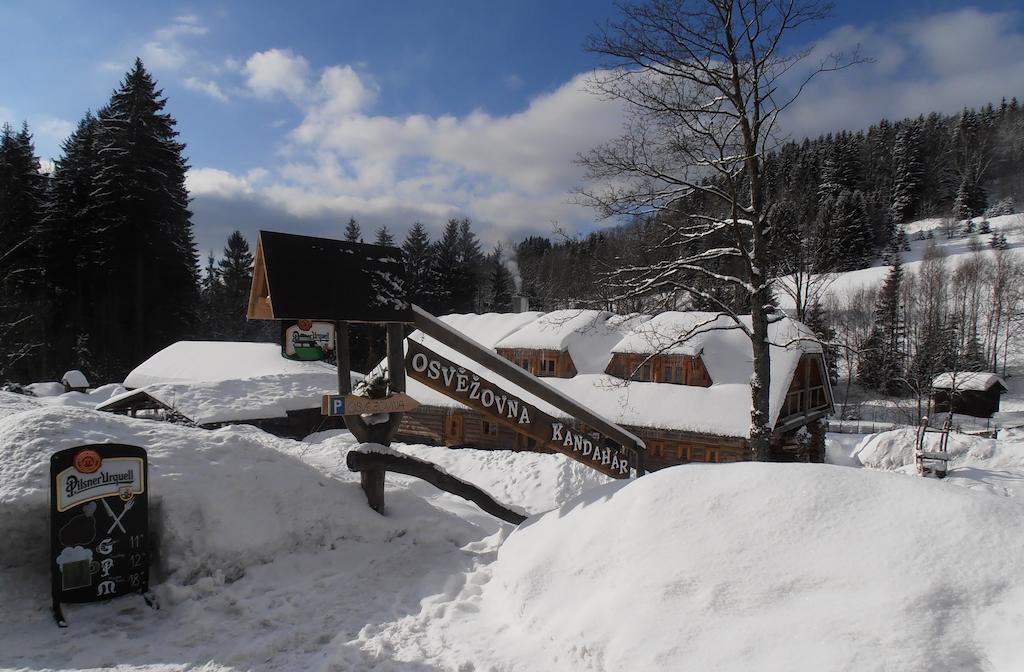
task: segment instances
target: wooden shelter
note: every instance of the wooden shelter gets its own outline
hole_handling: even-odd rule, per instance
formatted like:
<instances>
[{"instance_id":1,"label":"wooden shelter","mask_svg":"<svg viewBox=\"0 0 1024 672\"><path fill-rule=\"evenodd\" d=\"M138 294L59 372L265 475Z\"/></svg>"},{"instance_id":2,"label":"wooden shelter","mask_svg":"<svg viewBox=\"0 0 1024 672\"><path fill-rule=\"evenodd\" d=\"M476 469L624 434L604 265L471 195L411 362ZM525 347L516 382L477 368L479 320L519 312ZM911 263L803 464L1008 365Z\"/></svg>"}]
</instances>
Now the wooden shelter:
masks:
<instances>
[{"instance_id":1,"label":"wooden shelter","mask_svg":"<svg viewBox=\"0 0 1024 672\"><path fill-rule=\"evenodd\" d=\"M398 248L265 231L261 231L258 239L247 316L251 319L286 320L316 320L376 323L412 322L411 307L405 295L405 263Z\"/></svg>"},{"instance_id":2,"label":"wooden shelter","mask_svg":"<svg viewBox=\"0 0 1024 672\"><path fill-rule=\"evenodd\" d=\"M1008 389L1004 380L995 373L981 372L947 372L938 375L933 381L932 390L932 401L935 412L959 414L988 419L1000 410L1000 398Z\"/></svg>"}]
</instances>

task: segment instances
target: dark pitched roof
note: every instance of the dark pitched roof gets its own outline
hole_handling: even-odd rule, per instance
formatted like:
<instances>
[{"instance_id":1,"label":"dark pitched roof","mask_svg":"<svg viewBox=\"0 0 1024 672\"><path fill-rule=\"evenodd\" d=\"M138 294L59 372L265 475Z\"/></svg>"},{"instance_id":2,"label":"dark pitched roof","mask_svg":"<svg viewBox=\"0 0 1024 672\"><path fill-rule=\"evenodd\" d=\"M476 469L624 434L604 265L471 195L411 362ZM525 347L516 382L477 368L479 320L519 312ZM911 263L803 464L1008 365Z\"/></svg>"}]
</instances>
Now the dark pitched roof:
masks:
<instances>
[{"instance_id":1,"label":"dark pitched roof","mask_svg":"<svg viewBox=\"0 0 1024 672\"><path fill-rule=\"evenodd\" d=\"M284 320L315 319L335 321L370 322L412 322L412 312L405 291L405 266L401 251L396 248L275 232L261 231L258 243L248 313L248 318Z\"/></svg>"}]
</instances>

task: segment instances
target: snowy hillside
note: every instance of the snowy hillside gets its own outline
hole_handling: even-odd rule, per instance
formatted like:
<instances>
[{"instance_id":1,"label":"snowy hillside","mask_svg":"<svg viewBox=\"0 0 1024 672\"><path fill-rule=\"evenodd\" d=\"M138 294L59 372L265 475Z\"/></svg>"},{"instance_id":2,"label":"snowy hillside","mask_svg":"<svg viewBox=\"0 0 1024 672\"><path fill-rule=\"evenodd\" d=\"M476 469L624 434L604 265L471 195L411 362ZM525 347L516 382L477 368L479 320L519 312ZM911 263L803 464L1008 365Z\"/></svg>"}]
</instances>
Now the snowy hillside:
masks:
<instances>
[{"instance_id":1,"label":"snowy hillside","mask_svg":"<svg viewBox=\"0 0 1024 672\"><path fill-rule=\"evenodd\" d=\"M941 482L912 476L909 435L898 432L869 437L832 436L830 457L857 468L822 465L692 465L668 469L635 481L613 483L580 464L555 455L397 446L487 490L499 500L534 515L518 529L486 516L474 506L413 478L388 476L385 517L370 511L344 456L354 445L347 432L324 432L300 441L279 439L247 425L203 430L100 413L52 398L0 394L0 531L7 541L0 564L0 669L222 670L477 670L586 672L620 670L1018 670L1024 666L1018 635L1024 628L1024 581L1018 571L1023 548L1024 436L1004 440L960 439L952 442L951 478ZM150 450L153 524L161 543L153 572L159 612L132 595L108 604L66 605L70 628L57 630L49 613L46 516L48 455L55 450L97 440L134 443Z\"/></svg>"},{"instance_id":2,"label":"snowy hillside","mask_svg":"<svg viewBox=\"0 0 1024 672\"><path fill-rule=\"evenodd\" d=\"M919 271L926 251L933 244L942 251L951 265L959 264L958 257L971 253L970 245L973 238L980 245L985 254L992 255L988 234L961 235L962 226L958 226L956 236L948 239L943 230L943 219L932 218L909 223L905 227L911 251L902 253L904 272L908 275ZM889 268L879 259L871 267L842 273L831 274L820 283L825 295L845 296L858 289L880 286ZM988 218L991 231L1005 234L1010 251L1024 248L1024 213ZM793 298L780 290L777 297L782 308L794 308ZM972 221L979 223L985 218L977 217ZM930 233L932 238L920 238Z\"/></svg>"}]
</instances>

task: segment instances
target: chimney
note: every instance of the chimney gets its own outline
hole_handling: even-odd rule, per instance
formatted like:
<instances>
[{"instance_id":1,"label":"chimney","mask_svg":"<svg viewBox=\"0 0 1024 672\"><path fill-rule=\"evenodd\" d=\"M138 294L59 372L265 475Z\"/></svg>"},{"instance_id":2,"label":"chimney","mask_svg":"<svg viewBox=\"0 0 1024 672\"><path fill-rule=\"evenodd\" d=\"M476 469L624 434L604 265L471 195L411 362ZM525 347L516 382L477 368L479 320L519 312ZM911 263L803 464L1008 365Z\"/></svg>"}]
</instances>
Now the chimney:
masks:
<instances>
[{"instance_id":1,"label":"chimney","mask_svg":"<svg viewBox=\"0 0 1024 672\"><path fill-rule=\"evenodd\" d=\"M528 297L524 296L512 296L512 313L521 313L530 311Z\"/></svg>"}]
</instances>

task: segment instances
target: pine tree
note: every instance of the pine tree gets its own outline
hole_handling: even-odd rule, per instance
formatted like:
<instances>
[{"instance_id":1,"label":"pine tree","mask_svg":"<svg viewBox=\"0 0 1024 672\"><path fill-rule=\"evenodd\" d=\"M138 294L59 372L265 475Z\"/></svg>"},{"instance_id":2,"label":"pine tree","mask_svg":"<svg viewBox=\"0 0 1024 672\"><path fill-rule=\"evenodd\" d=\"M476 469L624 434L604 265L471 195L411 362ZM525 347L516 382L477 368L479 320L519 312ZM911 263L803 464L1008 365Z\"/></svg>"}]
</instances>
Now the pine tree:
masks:
<instances>
[{"instance_id":1,"label":"pine tree","mask_svg":"<svg viewBox=\"0 0 1024 672\"><path fill-rule=\"evenodd\" d=\"M433 261L431 257L431 246L429 237L424 227L420 222L416 222L410 229L402 246L406 264L407 294L411 303L426 307L431 303L429 299L430 280L433 269Z\"/></svg>"},{"instance_id":2,"label":"pine tree","mask_svg":"<svg viewBox=\"0 0 1024 672\"><path fill-rule=\"evenodd\" d=\"M47 315L44 261L45 252L41 232L46 183L40 172L32 138L26 125L16 134L7 123L0 130L0 377L15 376L33 376L46 373L46 323L44 319ZM30 367L27 355L43 355Z\"/></svg>"},{"instance_id":3,"label":"pine tree","mask_svg":"<svg viewBox=\"0 0 1024 672\"><path fill-rule=\"evenodd\" d=\"M218 263L218 271L223 293L223 318L226 326L225 337L229 340L247 340L254 334L246 317L250 288L252 280L252 270L254 259L248 243L239 230L235 230L229 237L222 258Z\"/></svg>"},{"instance_id":4,"label":"pine tree","mask_svg":"<svg viewBox=\"0 0 1024 672\"><path fill-rule=\"evenodd\" d=\"M904 373L902 365L903 355L904 328L901 317L900 292L903 275L902 262L897 254L884 282L876 303L874 314L875 321L869 336L861 346L862 354L858 369L858 378L863 386L889 394L896 394L902 390Z\"/></svg>"},{"instance_id":5,"label":"pine tree","mask_svg":"<svg viewBox=\"0 0 1024 672\"><path fill-rule=\"evenodd\" d=\"M438 314L469 312L462 297L466 290L465 286L469 280L462 263L460 251L459 222L455 219L450 219L444 228L441 239L433 244L432 256L434 261L431 288L432 304Z\"/></svg>"},{"instance_id":6,"label":"pine tree","mask_svg":"<svg viewBox=\"0 0 1024 672\"><path fill-rule=\"evenodd\" d=\"M223 297L223 287L213 251L208 253L206 266L200 282L200 291L201 309L198 316L202 327L201 332L205 338L213 340L225 340L225 315Z\"/></svg>"},{"instance_id":7,"label":"pine tree","mask_svg":"<svg viewBox=\"0 0 1024 672\"><path fill-rule=\"evenodd\" d=\"M349 242L363 242L362 238L361 229L354 217L350 217L350 219L346 226L344 234L344 239Z\"/></svg>"},{"instance_id":8,"label":"pine tree","mask_svg":"<svg viewBox=\"0 0 1024 672\"><path fill-rule=\"evenodd\" d=\"M874 254L872 233L870 227L865 199L861 192L844 190L839 194L831 213L831 227L838 242L838 250L842 251L837 266L838 270L850 270L866 266Z\"/></svg>"},{"instance_id":9,"label":"pine tree","mask_svg":"<svg viewBox=\"0 0 1024 672\"><path fill-rule=\"evenodd\" d=\"M375 244L383 246L394 246L394 237L388 230L386 225L382 225L377 231L376 234Z\"/></svg>"},{"instance_id":10,"label":"pine tree","mask_svg":"<svg viewBox=\"0 0 1024 672\"><path fill-rule=\"evenodd\" d=\"M177 141L176 121L164 111L166 100L138 58L98 117L96 186L88 216L94 217L104 242L103 274L100 295L93 297L93 343L102 343L112 355L113 366L121 373L159 349L194 332L198 284L197 258L185 182L187 166L183 155L184 145Z\"/></svg>"},{"instance_id":11,"label":"pine tree","mask_svg":"<svg viewBox=\"0 0 1024 672\"><path fill-rule=\"evenodd\" d=\"M482 308L484 298L481 291L484 277L484 255L480 248L480 244L471 228L471 221L467 218L463 218L459 223L459 236L458 240L459 260L462 267L461 272L466 281L455 288L456 303L459 307L460 312L473 312Z\"/></svg>"},{"instance_id":12,"label":"pine tree","mask_svg":"<svg viewBox=\"0 0 1024 672\"><path fill-rule=\"evenodd\" d=\"M96 142L100 124L92 112L87 112L74 131L62 144L62 157L57 160L50 181L51 187L48 211L44 221L44 235L48 242L49 251L46 262L53 312L53 323L50 331L55 370L77 368L98 379L104 372L94 369L84 369L74 362L81 360L75 353L80 341L88 344L93 341L91 334L92 324L90 303L104 288L99 283L107 256L106 244L98 218L91 216L99 164ZM96 361L90 352L90 364Z\"/></svg>"},{"instance_id":13,"label":"pine tree","mask_svg":"<svg viewBox=\"0 0 1024 672\"><path fill-rule=\"evenodd\" d=\"M897 224L904 223L914 214L919 198L923 169L920 158L920 142L921 120L914 120L905 125L898 134L893 152L894 180L891 209L891 220Z\"/></svg>"},{"instance_id":14,"label":"pine tree","mask_svg":"<svg viewBox=\"0 0 1024 672\"><path fill-rule=\"evenodd\" d=\"M514 290L514 281L506 265L504 250L499 244L487 258L489 289L489 299L487 308L494 312L510 312L512 308L512 294Z\"/></svg>"}]
</instances>

